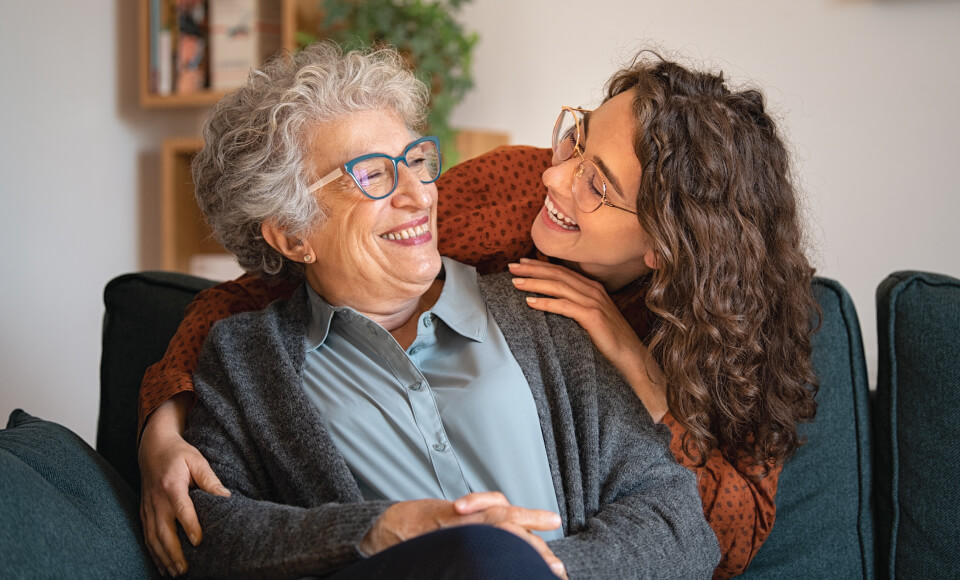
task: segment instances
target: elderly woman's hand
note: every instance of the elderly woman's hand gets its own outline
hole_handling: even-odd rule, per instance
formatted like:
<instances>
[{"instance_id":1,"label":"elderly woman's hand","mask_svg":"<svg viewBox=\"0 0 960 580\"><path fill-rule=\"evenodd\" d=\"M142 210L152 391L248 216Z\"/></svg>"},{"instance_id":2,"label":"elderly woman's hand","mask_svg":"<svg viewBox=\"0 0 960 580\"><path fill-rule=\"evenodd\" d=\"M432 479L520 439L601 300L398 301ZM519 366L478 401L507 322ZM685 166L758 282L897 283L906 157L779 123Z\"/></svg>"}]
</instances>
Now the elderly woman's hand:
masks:
<instances>
[{"instance_id":1,"label":"elderly woman's hand","mask_svg":"<svg viewBox=\"0 0 960 580\"><path fill-rule=\"evenodd\" d=\"M511 532L525 540L536 550L559 577L567 578L563 564L553 553L544 540L531 532L554 530L562 524L558 514L544 510L523 508L510 505L503 494L498 492L470 493L454 502L436 499L404 501L392 505L379 517L361 542L359 548L365 554L370 556L402 542L439 529L471 524L484 524L494 526Z\"/></svg>"},{"instance_id":2,"label":"elderly woman's hand","mask_svg":"<svg viewBox=\"0 0 960 580\"><path fill-rule=\"evenodd\" d=\"M630 384L654 420L658 423L668 411L665 382L660 369L644 345L609 296L602 284L562 266L536 260L522 259L520 264L509 264L510 273L518 277L513 279L515 286L523 291L546 295L553 298L527 297L527 304L534 309L559 314L573 319L585 329L600 352L617 368Z\"/></svg>"},{"instance_id":3,"label":"elderly woman's hand","mask_svg":"<svg viewBox=\"0 0 960 580\"><path fill-rule=\"evenodd\" d=\"M189 486L194 483L208 493L229 497L230 492L223 486L202 455L181 437L188 404L180 397L173 397L155 410L144 428L138 454L142 483L140 511L146 546L162 575L165 571L174 577L186 573L187 565L177 533L176 524L178 519L191 542L196 546L202 539L202 533L193 504L189 496Z\"/></svg>"}]
</instances>

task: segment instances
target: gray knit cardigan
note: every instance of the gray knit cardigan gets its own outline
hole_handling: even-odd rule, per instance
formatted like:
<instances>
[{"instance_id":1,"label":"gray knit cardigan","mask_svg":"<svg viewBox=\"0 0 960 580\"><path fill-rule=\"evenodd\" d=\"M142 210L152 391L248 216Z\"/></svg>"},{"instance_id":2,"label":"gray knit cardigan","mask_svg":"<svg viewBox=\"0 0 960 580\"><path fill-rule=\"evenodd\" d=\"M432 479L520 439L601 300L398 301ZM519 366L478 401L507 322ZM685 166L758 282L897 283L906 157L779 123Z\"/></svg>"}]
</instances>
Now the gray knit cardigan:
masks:
<instances>
[{"instance_id":1,"label":"gray knit cardigan","mask_svg":"<svg viewBox=\"0 0 960 580\"><path fill-rule=\"evenodd\" d=\"M277 301L265 311L240 314L215 324L206 342L194 380L199 401L189 417L186 438L202 452L233 496L226 499L195 490L191 493L205 534L198 548L184 542L192 577L288 578L329 575L362 557L355 547L390 501L364 501L351 472L326 431L318 409L306 397L302 385L309 303L304 287L286 301ZM693 474L675 463L667 448L669 433L664 426L655 426L635 395L615 369L597 352L587 334L572 320L530 309L505 274L480 278L482 292L527 379L537 408L566 537L548 543L565 565L570 578L708 578L721 557L716 538L705 521Z\"/></svg>"}]
</instances>

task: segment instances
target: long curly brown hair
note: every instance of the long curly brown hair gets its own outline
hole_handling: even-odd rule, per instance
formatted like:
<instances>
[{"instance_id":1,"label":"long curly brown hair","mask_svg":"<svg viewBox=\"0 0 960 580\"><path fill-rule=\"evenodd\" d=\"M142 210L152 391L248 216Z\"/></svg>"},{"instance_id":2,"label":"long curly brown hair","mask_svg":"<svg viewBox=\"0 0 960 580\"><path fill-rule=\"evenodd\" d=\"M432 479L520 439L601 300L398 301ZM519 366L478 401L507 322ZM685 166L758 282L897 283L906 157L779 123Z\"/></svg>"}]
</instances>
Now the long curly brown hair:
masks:
<instances>
[{"instance_id":1,"label":"long curly brown hair","mask_svg":"<svg viewBox=\"0 0 960 580\"><path fill-rule=\"evenodd\" d=\"M813 420L816 410L817 381L811 365L811 335L819 323L820 309L810 290L814 271L804 253L797 194L792 183L789 154L759 90L729 91L723 75L693 71L654 55L641 53L631 66L616 73L607 84L607 99L633 88L636 121L635 151L643 169L637 205L640 224L652 239L659 266L650 276L645 301L654 318L647 344L666 376L669 409L688 432L682 444L686 454L701 466L715 448L742 471L759 478L790 456L800 443L796 422Z\"/></svg>"}]
</instances>

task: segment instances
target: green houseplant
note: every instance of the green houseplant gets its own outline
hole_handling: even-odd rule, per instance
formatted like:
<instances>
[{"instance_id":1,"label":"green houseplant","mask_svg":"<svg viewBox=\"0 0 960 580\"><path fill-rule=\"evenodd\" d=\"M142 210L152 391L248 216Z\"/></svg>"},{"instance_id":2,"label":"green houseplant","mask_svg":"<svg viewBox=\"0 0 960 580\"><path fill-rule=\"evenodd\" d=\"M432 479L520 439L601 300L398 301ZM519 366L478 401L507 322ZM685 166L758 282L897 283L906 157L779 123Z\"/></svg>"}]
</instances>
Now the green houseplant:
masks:
<instances>
[{"instance_id":1,"label":"green houseplant","mask_svg":"<svg viewBox=\"0 0 960 580\"><path fill-rule=\"evenodd\" d=\"M394 44L415 69L417 76L431 88L430 112L427 121L430 133L438 136L443 144L444 166L449 167L456 163L458 156L455 147L456 132L449 124L450 114L473 84L471 74L472 51L478 40L476 33L467 33L454 16L461 6L470 0L325 0L319 4L324 16L320 25L319 35L337 42L346 50L383 44ZM301 34L300 42L311 43L316 38Z\"/></svg>"}]
</instances>

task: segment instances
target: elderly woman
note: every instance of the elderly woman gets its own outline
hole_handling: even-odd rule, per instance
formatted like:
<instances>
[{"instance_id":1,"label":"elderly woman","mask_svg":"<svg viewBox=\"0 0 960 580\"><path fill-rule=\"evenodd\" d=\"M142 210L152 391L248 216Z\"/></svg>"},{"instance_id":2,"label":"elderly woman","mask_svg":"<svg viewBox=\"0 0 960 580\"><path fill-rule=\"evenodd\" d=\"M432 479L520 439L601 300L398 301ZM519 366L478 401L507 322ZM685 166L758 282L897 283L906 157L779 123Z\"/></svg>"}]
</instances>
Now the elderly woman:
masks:
<instances>
[{"instance_id":1,"label":"elderly woman","mask_svg":"<svg viewBox=\"0 0 960 580\"><path fill-rule=\"evenodd\" d=\"M441 573L501 575L523 560L514 577L568 576L572 577L709 576L720 555L702 514L693 476L671 459L665 440L630 389L575 322L527 308L507 276L478 279L473 268L439 256L435 239L439 142L413 132L424 116L425 91L392 51L341 54L335 46L323 44L273 62L215 107L204 129L205 146L193 164L198 200L217 237L245 269L264 278L304 281L289 300L276 302L264 311L234 316L213 326L194 377L199 402L189 417L185 438L207 457L229 494L191 493L206 536L187 545L192 571L200 576L300 576L377 577L424 577ZM467 536L469 547L455 553L445 547L450 535Z\"/></svg>"}]
</instances>

